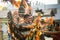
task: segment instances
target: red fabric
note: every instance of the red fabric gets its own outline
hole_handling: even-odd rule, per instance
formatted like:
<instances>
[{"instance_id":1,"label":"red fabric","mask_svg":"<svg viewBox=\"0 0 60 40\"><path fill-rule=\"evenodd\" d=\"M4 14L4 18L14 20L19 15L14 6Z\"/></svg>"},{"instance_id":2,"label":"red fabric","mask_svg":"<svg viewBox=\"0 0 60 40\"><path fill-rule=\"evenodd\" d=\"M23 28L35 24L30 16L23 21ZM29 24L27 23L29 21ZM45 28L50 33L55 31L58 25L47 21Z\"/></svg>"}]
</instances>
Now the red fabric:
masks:
<instances>
[{"instance_id":1,"label":"red fabric","mask_svg":"<svg viewBox=\"0 0 60 40\"><path fill-rule=\"evenodd\" d=\"M60 40L60 33L56 34L53 36L53 40Z\"/></svg>"}]
</instances>

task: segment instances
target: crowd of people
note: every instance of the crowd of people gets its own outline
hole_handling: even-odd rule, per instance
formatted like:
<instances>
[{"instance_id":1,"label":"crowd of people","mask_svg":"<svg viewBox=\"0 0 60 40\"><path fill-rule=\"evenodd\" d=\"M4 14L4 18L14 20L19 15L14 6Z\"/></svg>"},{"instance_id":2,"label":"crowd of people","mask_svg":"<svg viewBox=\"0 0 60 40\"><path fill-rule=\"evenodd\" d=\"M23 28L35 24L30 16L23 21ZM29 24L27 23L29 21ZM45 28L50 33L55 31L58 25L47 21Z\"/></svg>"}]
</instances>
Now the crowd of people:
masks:
<instances>
[{"instance_id":1,"label":"crowd of people","mask_svg":"<svg viewBox=\"0 0 60 40\"><path fill-rule=\"evenodd\" d=\"M58 22L54 22L53 17L53 15L48 21L47 17L46 19L42 19L41 21L41 17L39 13L38 14L37 16L33 17L32 14L25 14L21 13L23 14L16 12L18 11L14 11L13 14L10 10L8 13L8 17L7 15L8 19L8 28L9 26L8 30L9 38L13 40L45 40L44 36L51 37L54 39L52 40L60 40L60 31L59 27L60 29L59 24Z\"/></svg>"}]
</instances>

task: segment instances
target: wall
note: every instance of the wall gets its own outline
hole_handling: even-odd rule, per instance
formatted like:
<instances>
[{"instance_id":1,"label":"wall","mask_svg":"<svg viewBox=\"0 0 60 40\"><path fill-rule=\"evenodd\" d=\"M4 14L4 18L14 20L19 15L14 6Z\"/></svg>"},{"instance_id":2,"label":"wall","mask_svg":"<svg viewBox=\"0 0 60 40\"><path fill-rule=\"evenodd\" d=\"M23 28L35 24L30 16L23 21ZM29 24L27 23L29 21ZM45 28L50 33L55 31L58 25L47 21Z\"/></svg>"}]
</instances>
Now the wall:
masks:
<instances>
[{"instance_id":1,"label":"wall","mask_svg":"<svg viewBox=\"0 0 60 40\"><path fill-rule=\"evenodd\" d=\"M55 17L54 18L55 20L59 20L60 18L60 8L57 8L57 13Z\"/></svg>"}]
</instances>

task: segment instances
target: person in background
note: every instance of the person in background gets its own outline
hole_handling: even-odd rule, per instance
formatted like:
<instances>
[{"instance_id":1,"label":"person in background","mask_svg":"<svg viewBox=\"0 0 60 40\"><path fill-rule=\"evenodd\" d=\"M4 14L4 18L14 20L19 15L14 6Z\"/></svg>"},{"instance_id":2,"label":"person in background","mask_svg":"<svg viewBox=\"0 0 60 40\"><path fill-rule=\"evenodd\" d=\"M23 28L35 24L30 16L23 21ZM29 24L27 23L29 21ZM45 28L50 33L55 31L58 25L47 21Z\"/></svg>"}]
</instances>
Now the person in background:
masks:
<instances>
[{"instance_id":1,"label":"person in background","mask_svg":"<svg viewBox=\"0 0 60 40\"><path fill-rule=\"evenodd\" d=\"M45 36L44 38L45 34L44 36L44 31L47 31L46 24L47 23L43 20L42 19L40 27L42 28L40 29L42 33L40 36L40 38L41 40L45 40Z\"/></svg>"},{"instance_id":2,"label":"person in background","mask_svg":"<svg viewBox=\"0 0 60 40\"><path fill-rule=\"evenodd\" d=\"M19 17L18 11L13 11L12 16L13 21L16 25L17 23L18 25Z\"/></svg>"},{"instance_id":3,"label":"person in background","mask_svg":"<svg viewBox=\"0 0 60 40\"><path fill-rule=\"evenodd\" d=\"M20 24L21 25L24 27L25 25L27 27L24 28L32 28L30 27L32 26L28 27L26 25L28 25L32 24L31 15L27 14L25 14L24 17L24 23ZM24 25L23 26L23 24L24 24Z\"/></svg>"},{"instance_id":4,"label":"person in background","mask_svg":"<svg viewBox=\"0 0 60 40\"><path fill-rule=\"evenodd\" d=\"M55 28L54 26L54 30L57 32L54 32L52 36L53 38L53 40L60 40L60 32L59 23L56 23Z\"/></svg>"},{"instance_id":5,"label":"person in background","mask_svg":"<svg viewBox=\"0 0 60 40\"><path fill-rule=\"evenodd\" d=\"M7 30L8 34L8 40L12 40L12 35L11 34L12 28L11 24L12 26L12 12L10 10L7 15L8 19L8 25L7 23L8 27L8 32Z\"/></svg>"},{"instance_id":6,"label":"person in background","mask_svg":"<svg viewBox=\"0 0 60 40\"><path fill-rule=\"evenodd\" d=\"M46 34L52 35L50 36L54 39L52 40L60 40L60 32L59 23L56 23L54 29L54 31L52 32L48 31L50 32L46 32Z\"/></svg>"},{"instance_id":7,"label":"person in background","mask_svg":"<svg viewBox=\"0 0 60 40\"><path fill-rule=\"evenodd\" d=\"M53 31L53 27L54 29L53 24L54 20L52 15L49 20L49 27L48 25L49 31Z\"/></svg>"},{"instance_id":8,"label":"person in background","mask_svg":"<svg viewBox=\"0 0 60 40\"><path fill-rule=\"evenodd\" d=\"M25 39L28 34L30 30L31 29L35 27L31 25L32 23L31 19L31 15L27 14L25 14L24 17L24 23L20 24L19 25L20 29L19 29L21 33L23 36L21 40L25 40ZM25 37L25 38L24 39L24 37Z\"/></svg>"}]
</instances>

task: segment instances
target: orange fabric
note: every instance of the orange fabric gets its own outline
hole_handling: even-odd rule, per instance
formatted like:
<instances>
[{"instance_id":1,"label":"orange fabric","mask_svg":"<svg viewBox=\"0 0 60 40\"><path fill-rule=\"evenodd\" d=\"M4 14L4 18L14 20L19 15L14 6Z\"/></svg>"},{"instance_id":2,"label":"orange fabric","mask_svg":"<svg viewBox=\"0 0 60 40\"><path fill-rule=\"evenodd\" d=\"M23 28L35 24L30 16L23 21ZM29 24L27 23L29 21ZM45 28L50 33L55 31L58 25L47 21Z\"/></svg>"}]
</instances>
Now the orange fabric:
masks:
<instances>
[{"instance_id":1,"label":"orange fabric","mask_svg":"<svg viewBox=\"0 0 60 40\"><path fill-rule=\"evenodd\" d=\"M50 19L50 24L53 24L53 20L54 21L52 16Z\"/></svg>"},{"instance_id":2,"label":"orange fabric","mask_svg":"<svg viewBox=\"0 0 60 40\"><path fill-rule=\"evenodd\" d=\"M21 4L21 0L19 1L12 0L12 4L17 8L19 8L20 4Z\"/></svg>"}]
</instances>

